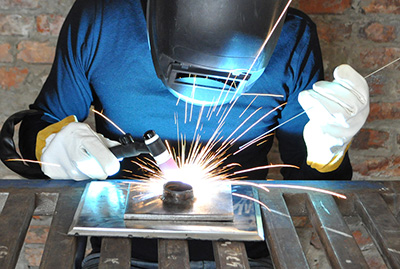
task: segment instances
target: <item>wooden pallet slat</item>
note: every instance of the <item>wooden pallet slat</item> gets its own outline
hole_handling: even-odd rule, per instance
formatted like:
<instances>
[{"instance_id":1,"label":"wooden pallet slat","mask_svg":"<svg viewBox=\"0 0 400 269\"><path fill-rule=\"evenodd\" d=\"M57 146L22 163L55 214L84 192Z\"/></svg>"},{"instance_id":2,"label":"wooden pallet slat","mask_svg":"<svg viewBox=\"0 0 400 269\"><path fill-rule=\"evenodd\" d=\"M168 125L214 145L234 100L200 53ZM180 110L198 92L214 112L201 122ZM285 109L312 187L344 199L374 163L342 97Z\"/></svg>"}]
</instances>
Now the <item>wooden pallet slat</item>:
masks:
<instances>
[{"instance_id":1,"label":"wooden pallet slat","mask_svg":"<svg viewBox=\"0 0 400 269\"><path fill-rule=\"evenodd\" d=\"M263 194L260 194L260 201L267 205L269 207L270 211L265 208L262 208L264 231L272 260L276 268L309 268L308 264L295 228L292 221L290 214L283 197L282 193L273 191L267 195Z\"/></svg>"},{"instance_id":2,"label":"wooden pallet slat","mask_svg":"<svg viewBox=\"0 0 400 269\"><path fill-rule=\"evenodd\" d=\"M377 244L377 246L383 254L385 261L393 268L400 268L400 225L389 209L387 205L379 193L367 194L369 195L361 194L356 194L356 209L366 227Z\"/></svg>"},{"instance_id":3,"label":"wooden pallet slat","mask_svg":"<svg viewBox=\"0 0 400 269\"><path fill-rule=\"evenodd\" d=\"M23 192L22 191L17 193L10 193L2 211L0 215L0 268L14 268L18 260L19 255L35 208L35 194Z\"/></svg>"},{"instance_id":4,"label":"wooden pallet slat","mask_svg":"<svg viewBox=\"0 0 400 269\"><path fill-rule=\"evenodd\" d=\"M350 230L345 222L343 217L338 208L332 196L323 194L308 194L306 203L309 217L321 240L327 253L329 259L333 268L369 268Z\"/></svg>"}]
</instances>

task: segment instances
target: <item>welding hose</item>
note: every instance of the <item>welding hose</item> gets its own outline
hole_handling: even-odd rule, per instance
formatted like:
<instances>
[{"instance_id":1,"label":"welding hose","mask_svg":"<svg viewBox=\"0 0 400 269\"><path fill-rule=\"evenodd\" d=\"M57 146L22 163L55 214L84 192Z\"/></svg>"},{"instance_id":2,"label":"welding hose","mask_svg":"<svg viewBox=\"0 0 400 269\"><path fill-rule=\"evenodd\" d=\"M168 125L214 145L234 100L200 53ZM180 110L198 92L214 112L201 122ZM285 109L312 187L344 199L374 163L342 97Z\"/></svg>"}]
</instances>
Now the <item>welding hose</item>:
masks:
<instances>
[{"instance_id":1,"label":"welding hose","mask_svg":"<svg viewBox=\"0 0 400 269\"><path fill-rule=\"evenodd\" d=\"M4 123L1 130L0 135L0 158L3 163L11 170L25 178L34 179L46 179L49 177L45 176L39 166L36 167L30 166L21 161L7 161L14 159L22 159L17 150L13 139L14 135L15 126L23 120L30 117L37 116L42 116L44 113L41 111L31 109L33 110L24 110L16 113L10 116Z\"/></svg>"}]
</instances>

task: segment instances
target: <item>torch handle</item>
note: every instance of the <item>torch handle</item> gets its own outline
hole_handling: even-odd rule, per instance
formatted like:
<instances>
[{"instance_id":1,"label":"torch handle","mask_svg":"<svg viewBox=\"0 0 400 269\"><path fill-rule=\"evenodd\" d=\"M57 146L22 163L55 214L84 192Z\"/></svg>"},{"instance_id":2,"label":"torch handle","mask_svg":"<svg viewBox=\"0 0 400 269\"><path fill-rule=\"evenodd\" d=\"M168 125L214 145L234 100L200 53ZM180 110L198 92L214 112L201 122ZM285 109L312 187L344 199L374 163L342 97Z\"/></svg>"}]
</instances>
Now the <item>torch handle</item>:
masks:
<instances>
[{"instance_id":1,"label":"torch handle","mask_svg":"<svg viewBox=\"0 0 400 269\"><path fill-rule=\"evenodd\" d=\"M119 139L121 143L121 145L116 146L109 148L112 153L119 159L124 158L134 157L144 153L150 153L149 149L147 147L144 143L140 142L136 142L134 141L132 136L128 133L123 136Z\"/></svg>"}]
</instances>

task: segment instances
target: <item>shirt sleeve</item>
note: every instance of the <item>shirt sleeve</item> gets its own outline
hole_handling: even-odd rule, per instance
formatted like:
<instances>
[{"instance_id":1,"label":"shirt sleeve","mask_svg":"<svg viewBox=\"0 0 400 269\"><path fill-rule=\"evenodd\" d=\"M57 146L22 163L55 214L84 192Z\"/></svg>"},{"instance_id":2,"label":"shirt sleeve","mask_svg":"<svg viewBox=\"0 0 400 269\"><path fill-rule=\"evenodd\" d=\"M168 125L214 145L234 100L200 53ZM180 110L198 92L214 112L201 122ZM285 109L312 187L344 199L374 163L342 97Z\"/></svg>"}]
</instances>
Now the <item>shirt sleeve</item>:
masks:
<instances>
[{"instance_id":1,"label":"shirt sleeve","mask_svg":"<svg viewBox=\"0 0 400 269\"><path fill-rule=\"evenodd\" d=\"M49 75L40 93L31 108L44 111L48 116L46 120L51 121L58 121L70 115L76 115L79 121L83 121L88 115L90 106L93 101L93 95L91 89L90 82L91 64L95 56L96 47L96 43L100 34L101 16L101 1L87 1L77 0L71 9L64 23L60 33L57 45L55 58Z\"/></svg>"},{"instance_id":2,"label":"shirt sleeve","mask_svg":"<svg viewBox=\"0 0 400 269\"><path fill-rule=\"evenodd\" d=\"M291 78L288 83L287 103L281 114L278 123L283 125L277 129L276 133L279 143L279 148L282 161L286 164L291 164L299 167L300 169L284 168L280 171L285 179L294 179L298 180L319 179L331 180L338 179L351 179L352 173L352 169L347 155L339 168L332 172L328 173L321 173L307 165L307 151L303 135L304 126L308 122L308 118L303 109L298 102L298 96L301 91L311 89L314 83L324 78L321 52L315 24L304 14L299 12L295 15L303 17L303 23L290 29L297 32L295 43L295 47L288 65L289 70L291 70Z\"/></svg>"}]
</instances>

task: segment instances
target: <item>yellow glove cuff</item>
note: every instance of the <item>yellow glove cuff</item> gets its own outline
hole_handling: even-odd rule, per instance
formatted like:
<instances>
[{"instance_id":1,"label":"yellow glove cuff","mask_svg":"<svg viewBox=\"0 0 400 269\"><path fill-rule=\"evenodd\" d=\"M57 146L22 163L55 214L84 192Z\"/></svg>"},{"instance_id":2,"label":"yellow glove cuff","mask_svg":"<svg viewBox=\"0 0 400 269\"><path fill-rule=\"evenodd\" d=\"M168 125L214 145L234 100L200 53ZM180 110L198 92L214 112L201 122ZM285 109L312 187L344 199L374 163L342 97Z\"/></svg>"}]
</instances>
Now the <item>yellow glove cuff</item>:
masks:
<instances>
[{"instance_id":1,"label":"yellow glove cuff","mask_svg":"<svg viewBox=\"0 0 400 269\"><path fill-rule=\"evenodd\" d=\"M40 161L42 155L42 151L43 149L46 145L46 139L52 134L57 133L65 126L72 122L77 122L76 116L72 115L71 115L58 122L48 126L42 130L37 133L35 154L38 161L39 160Z\"/></svg>"},{"instance_id":2,"label":"yellow glove cuff","mask_svg":"<svg viewBox=\"0 0 400 269\"><path fill-rule=\"evenodd\" d=\"M331 172L337 169L341 164L343 160L345 155L349 148L351 143L349 143L346 148L343 154L337 155L327 164L322 164L315 162L314 162L307 160L307 164L312 168L313 168L322 173L326 173Z\"/></svg>"}]
</instances>

